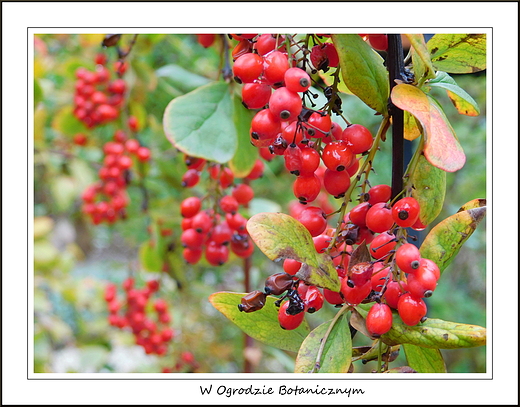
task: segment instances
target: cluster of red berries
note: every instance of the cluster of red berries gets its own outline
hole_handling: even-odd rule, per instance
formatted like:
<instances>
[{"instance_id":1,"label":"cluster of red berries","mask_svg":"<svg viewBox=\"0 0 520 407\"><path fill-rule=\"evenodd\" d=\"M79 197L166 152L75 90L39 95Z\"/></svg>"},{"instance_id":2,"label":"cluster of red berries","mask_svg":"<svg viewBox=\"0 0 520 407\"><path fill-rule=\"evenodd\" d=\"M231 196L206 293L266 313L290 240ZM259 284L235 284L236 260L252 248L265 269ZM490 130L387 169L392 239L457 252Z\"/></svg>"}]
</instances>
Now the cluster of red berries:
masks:
<instances>
[{"instance_id":1,"label":"cluster of red berries","mask_svg":"<svg viewBox=\"0 0 520 407\"><path fill-rule=\"evenodd\" d=\"M128 138L123 130L116 130L112 141L105 143L103 147L104 157L102 166L98 172L99 180L86 188L82 195L83 204L82 208L82 212L89 216L93 224L97 225L103 222L113 223L119 219L124 219L126 216L126 208L129 202L128 196L126 192L126 188L129 181L129 171L134 163L134 158L142 162L147 162L150 158L150 149L140 145L139 140L132 138Z\"/></svg>"},{"instance_id":2,"label":"cluster of red berries","mask_svg":"<svg viewBox=\"0 0 520 407\"><path fill-rule=\"evenodd\" d=\"M403 322L411 327L425 319L427 308L423 298L428 298L434 293L441 272L435 262L421 257L418 247L406 241L406 237L398 237L398 232L410 227L420 231L425 227L419 220L420 206L413 197L402 198L390 206L390 186L382 184L373 187L362 197L367 200L355 206L346 214L339 230L328 226L326 213L322 207L297 205L291 206L291 213L311 234L317 253L328 253L331 257L340 281L340 290L337 292L305 284L295 276L303 264L293 259L285 259L283 263L284 273L277 273L267 279L265 292L255 291L243 297L239 310L251 313L264 306L266 295L278 295L286 292L277 303L284 299L289 299L279 308L279 322L283 329L296 329L304 319L304 311L313 312L322 308L323 300L337 306L347 303L354 306L363 303L373 303L366 320L366 328L375 338L389 331L392 325L392 309L396 309ZM374 259L350 264L352 253L363 244L368 245L368 253ZM273 283L277 288L272 290Z\"/></svg>"},{"instance_id":3,"label":"cluster of red berries","mask_svg":"<svg viewBox=\"0 0 520 407\"><path fill-rule=\"evenodd\" d=\"M75 73L76 77L74 101L74 108L73 112L76 118L84 123L88 128L92 128L98 125L112 121L119 117L120 110L124 102L124 96L127 86L125 80L119 77L111 80L111 71L106 67L107 59L105 54L98 54L95 58L96 65L94 70L90 70L84 67L78 68ZM120 77L126 71L126 63L122 63L118 62L116 68Z\"/></svg>"},{"instance_id":4,"label":"cluster of red berries","mask_svg":"<svg viewBox=\"0 0 520 407\"><path fill-rule=\"evenodd\" d=\"M254 196L254 192L247 182L259 178L263 173L263 162L258 159L250 173L242 183L235 182L235 176L229 167L215 163L210 163L203 159L185 156L187 170L182 178L182 186L190 188L198 184L203 171L208 174L209 184L208 193L206 197L202 199L196 196L188 197L181 202L180 209L182 217L182 227L181 242L184 248L183 256L187 263L194 264L198 263L203 254L208 263L214 266L220 266L227 262L230 251L239 257L244 258L251 256L254 250L254 245L246 229L247 219L239 211L240 207L246 207ZM203 201L209 202L207 208L203 209Z\"/></svg>"},{"instance_id":5,"label":"cluster of red berries","mask_svg":"<svg viewBox=\"0 0 520 407\"><path fill-rule=\"evenodd\" d=\"M151 303L151 297L158 292L160 284L158 280L153 280L147 281L145 286L140 289L135 287L135 282L133 278L128 278L121 284L126 296L122 302L117 296L117 285L112 283L106 286L104 296L107 303L109 313L108 320L110 325L122 329L129 328L135 336L136 344L142 346L147 354L166 355L168 348L168 343L175 337L175 332L169 326L171 319L167 303L163 298L157 298Z\"/></svg>"},{"instance_id":6,"label":"cluster of red berries","mask_svg":"<svg viewBox=\"0 0 520 407\"><path fill-rule=\"evenodd\" d=\"M252 120L250 129L251 143L259 148L263 157L269 159L267 151L271 154L283 156L286 169L297 177L292 187L295 195L303 204L316 200L322 188L329 194L340 199L350 187L350 179L359 169L358 155L367 152L372 146L373 138L369 130L362 125L352 124L343 129L340 125L332 121L330 112L338 112L339 108L335 101L328 110L313 110L303 105L311 85L311 77L303 67L291 66L290 60L297 61L297 55L289 56L285 49L284 37L262 34L255 38L241 39L237 47L244 43L248 44L234 61L233 70L236 80L244 84L242 90L243 104L250 109L259 109ZM337 67L339 59L333 43L324 42L313 46L309 53L309 59L304 55L301 59L303 65L310 63L317 70L326 70L330 67Z\"/></svg>"}]
</instances>

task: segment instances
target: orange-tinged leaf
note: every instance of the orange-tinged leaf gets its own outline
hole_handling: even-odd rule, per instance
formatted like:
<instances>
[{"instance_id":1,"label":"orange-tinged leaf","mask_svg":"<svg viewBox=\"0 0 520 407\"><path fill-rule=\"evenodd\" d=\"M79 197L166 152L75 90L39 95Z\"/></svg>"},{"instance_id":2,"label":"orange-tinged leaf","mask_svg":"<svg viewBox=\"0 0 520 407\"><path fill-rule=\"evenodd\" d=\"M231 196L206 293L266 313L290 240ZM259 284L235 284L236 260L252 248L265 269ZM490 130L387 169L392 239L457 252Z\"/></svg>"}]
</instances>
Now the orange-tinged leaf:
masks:
<instances>
[{"instance_id":1,"label":"orange-tinged leaf","mask_svg":"<svg viewBox=\"0 0 520 407\"><path fill-rule=\"evenodd\" d=\"M436 167L448 172L454 172L462 168L466 159L465 155L457 139L453 130L446 117L437 103L420 89L414 86L406 84L399 84L394 87L391 94L392 102L398 107L413 114L420 122L425 133L425 139L424 154L428 161Z\"/></svg>"}]
</instances>

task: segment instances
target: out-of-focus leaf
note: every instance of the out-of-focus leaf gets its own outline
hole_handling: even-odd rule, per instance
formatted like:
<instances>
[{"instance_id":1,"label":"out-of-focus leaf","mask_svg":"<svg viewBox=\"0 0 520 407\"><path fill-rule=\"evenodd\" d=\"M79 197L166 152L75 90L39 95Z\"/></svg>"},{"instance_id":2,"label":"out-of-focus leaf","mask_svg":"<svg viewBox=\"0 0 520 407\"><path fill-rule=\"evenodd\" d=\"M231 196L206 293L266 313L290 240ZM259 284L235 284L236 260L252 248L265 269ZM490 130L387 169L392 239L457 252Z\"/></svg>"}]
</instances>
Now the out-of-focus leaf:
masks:
<instances>
[{"instance_id":1,"label":"out-of-focus leaf","mask_svg":"<svg viewBox=\"0 0 520 407\"><path fill-rule=\"evenodd\" d=\"M190 92L202 86L209 84L211 80L203 76L198 75L183 68L175 64L168 64L156 70L157 77L162 78L168 78L168 79L174 87L186 93Z\"/></svg>"},{"instance_id":2,"label":"out-of-focus leaf","mask_svg":"<svg viewBox=\"0 0 520 407\"><path fill-rule=\"evenodd\" d=\"M162 269L162 260L158 254L155 245L150 241L146 241L140 246L139 251L139 258L142 265L145 270L152 272L160 272Z\"/></svg>"},{"instance_id":3,"label":"out-of-focus leaf","mask_svg":"<svg viewBox=\"0 0 520 407\"><path fill-rule=\"evenodd\" d=\"M474 73L486 69L486 34L436 34L428 41L427 46L430 52L432 62L436 69L442 71L452 73Z\"/></svg>"},{"instance_id":4,"label":"out-of-focus leaf","mask_svg":"<svg viewBox=\"0 0 520 407\"><path fill-rule=\"evenodd\" d=\"M187 94L173 99L168 105L164 113L163 124L165 133L170 142L181 151L189 155L221 163L226 163L234 156L237 146L237 137L235 125L233 121L233 111L229 85L224 82L214 82L197 89Z\"/></svg>"},{"instance_id":5,"label":"out-of-focus leaf","mask_svg":"<svg viewBox=\"0 0 520 407\"><path fill-rule=\"evenodd\" d=\"M50 185L50 189L56 205L59 211L65 211L72 206L73 202L77 198L78 194L78 190L76 181L73 177L62 175L52 179Z\"/></svg>"},{"instance_id":6,"label":"out-of-focus leaf","mask_svg":"<svg viewBox=\"0 0 520 407\"><path fill-rule=\"evenodd\" d=\"M34 218L34 225L33 223L34 231L34 240L39 239L44 237L48 235L52 230L54 226L54 222L53 219L47 216L39 216Z\"/></svg>"},{"instance_id":7,"label":"out-of-focus leaf","mask_svg":"<svg viewBox=\"0 0 520 407\"><path fill-rule=\"evenodd\" d=\"M257 311L246 313L239 311L238 306L241 302L241 298L247 294L244 293L218 292L210 295L209 300L214 307L235 324L248 335L257 340L265 344L288 351L297 352L310 330L305 319L300 326L293 330L285 330L281 328L278 319L278 309L274 304L277 298L270 296L266 296L266 302L263 308Z\"/></svg>"},{"instance_id":8,"label":"out-of-focus leaf","mask_svg":"<svg viewBox=\"0 0 520 407\"><path fill-rule=\"evenodd\" d=\"M424 155L431 164L445 171L452 172L456 171L463 167L466 160L464 152L448 120L437 103L427 95L420 89L414 86L406 84L399 84L394 87L391 94L392 102L401 109L409 112L415 116L420 122L425 133Z\"/></svg>"},{"instance_id":9,"label":"out-of-focus leaf","mask_svg":"<svg viewBox=\"0 0 520 407\"><path fill-rule=\"evenodd\" d=\"M34 83L33 87L34 91L33 95L34 101L33 99L34 104L34 108L36 108L37 104L43 100L43 91L37 79L34 79Z\"/></svg>"},{"instance_id":10,"label":"out-of-focus leaf","mask_svg":"<svg viewBox=\"0 0 520 407\"><path fill-rule=\"evenodd\" d=\"M318 373L347 373L352 361L352 347L350 331L347 320L342 314L336 322L326 340L319 364ZM332 321L327 321L316 328L305 338L299 350L295 365L294 373L307 373L313 369L317 361L317 356L320 346L325 339L325 335Z\"/></svg>"},{"instance_id":11,"label":"out-of-focus leaf","mask_svg":"<svg viewBox=\"0 0 520 407\"><path fill-rule=\"evenodd\" d=\"M247 223L247 229L252 239L264 254L270 259L274 261L290 258L301 262L302 266L296 276L309 284L325 288L338 292L340 288L339 278L330 257L323 253L317 253L310 233L299 221L288 215L281 213L259 213L250 218Z\"/></svg>"},{"instance_id":12,"label":"out-of-focus leaf","mask_svg":"<svg viewBox=\"0 0 520 407\"><path fill-rule=\"evenodd\" d=\"M415 171L411 175L411 181L413 186L412 195L419 203L421 208L419 218L423 225L428 225L438 216L442 209L445 197L446 189L446 172L430 164L428 160L422 154L419 158Z\"/></svg>"},{"instance_id":13,"label":"out-of-focus leaf","mask_svg":"<svg viewBox=\"0 0 520 407\"><path fill-rule=\"evenodd\" d=\"M460 211L437 224L427 235L420 247L421 256L429 259L435 262L442 273L457 254L462 246L475 230L479 223L483 220L486 213L486 206L483 206Z\"/></svg>"},{"instance_id":14,"label":"out-of-focus leaf","mask_svg":"<svg viewBox=\"0 0 520 407\"><path fill-rule=\"evenodd\" d=\"M251 171L258 156L258 149L251 145L249 131L253 115L251 111L247 109L242 105L241 100L237 95L233 95L233 120L236 128L237 136L237 149L233 157L229 163L229 165L235 177L240 178L246 177Z\"/></svg>"},{"instance_id":15,"label":"out-of-focus leaf","mask_svg":"<svg viewBox=\"0 0 520 407\"><path fill-rule=\"evenodd\" d=\"M387 109L389 90L388 72L384 66L383 58L357 34L332 34L333 42L339 55L342 77L348 89L362 100L367 105L376 111L384 115L387 115Z\"/></svg>"},{"instance_id":16,"label":"out-of-focus leaf","mask_svg":"<svg viewBox=\"0 0 520 407\"><path fill-rule=\"evenodd\" d=\"M446 366L442 354L439 349L426 348L409 344L404 344L403 347L407 360L409 366L419 373L446 373Z\"/></svg>"},{"instance_id":17,"label":"out-of-focus leaf","mask_svg":"<svg viewBox=\"0 0 520 407\"><path fill-rule=\"evenodd\" d=\"M53 128L61 133L69 136L73 136L77 133L84 132L86 128L83 123L76 118L73 113L73 106L71 105L63 108L56 113L53 119L52 124Z\"/></svg>"}]
</instances>

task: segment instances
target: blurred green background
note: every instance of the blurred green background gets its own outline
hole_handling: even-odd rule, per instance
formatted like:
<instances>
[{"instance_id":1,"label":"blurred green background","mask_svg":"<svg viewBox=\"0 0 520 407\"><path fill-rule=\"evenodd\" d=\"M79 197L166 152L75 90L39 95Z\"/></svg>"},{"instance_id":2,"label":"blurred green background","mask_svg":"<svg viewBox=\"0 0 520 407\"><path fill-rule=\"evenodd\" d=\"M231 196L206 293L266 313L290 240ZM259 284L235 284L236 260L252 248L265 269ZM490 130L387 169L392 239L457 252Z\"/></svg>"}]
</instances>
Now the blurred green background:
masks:
<instances>
[{"instance_id":1,"label":"blurred green background","mask_svg":"<svg viewBox=\"0 0 520 407\"><path fill-rule=\"evenodd\" d=\"M178 244L179 202L192 194L203 195L203 185L187 191L180 187L180 179L185 169L182 156L168 142L162 130L162 114L169 101L219 77L219 45L206 49L197 43L195 35L140 34L128 59L131 69L124 75L129 85L129 112L139 117L143 127L138 136L152 151L152 163L145 181L152 205L147 213L141 212L142 190L133 183L128 189L131 199L127 220L111 225L92 226L81 214L81 192L95 180L103 154L101 149L121 123L113 122L88 131L72 116L75 70L82 65L92 70L95 54L104 52L115 62L115 50L101 48L102 35L35 35L34 219L34 372L158 372L174 366L184 351L192 352L197 362L196 372L242 372L244 367L244 334L209 304L208 296L217 291L244 292L243 260L234 257L222 267L212 267L203 261L195 267L179 262L173 273L163 273L143 252L150 239L149 227L155 235L159 224L171 226L174 230L167 243ZM161 279L160 295L168 300L172 315L172 327L177 333L165 357L147 355L134 341L132 333L109 326L103 292L107 282L120 283L130 275L135 276L138 286L152 278ZM481 110L480 117L459 116L446 94L439 91L434 94L444 108L468 157L463 170L448 174L446 201L437 222L456 212L460 206L474 198L486 198L486 71L471 75L452 75L458 84L476 100ZM443 275L433 296L427 300L429 316L457 322L486 326L486 225L484 219ZM285 172L279 156L266 164L264 176L252 183L256 196L247 215L262 211L286 211L294 197L288 185L292 177ZM255 372L292 372L295 355L256 342L246 353ZM448 372L486 372L486 347L444 351ZM343 110L350 121L363 124L375 133L381 119L354 96L344 95ZM265 277L282 269L256 250L252 260L251 289L262 289ZM371 180L372 185L391 182L390 142L382 144ZM334 316L334 307L326 305L321 311L306 317L312 327ZM79 132L87 133L90 142L82 147L73 144L73 136ZM355 362L355 372L370 372L374 365ZM366 345L371 341L357 334L354 345ZM405 364L404 354L400 356L392 366ZM128 44L132 36L123 34L122 43Z\"/></svg>"}]
</instances>

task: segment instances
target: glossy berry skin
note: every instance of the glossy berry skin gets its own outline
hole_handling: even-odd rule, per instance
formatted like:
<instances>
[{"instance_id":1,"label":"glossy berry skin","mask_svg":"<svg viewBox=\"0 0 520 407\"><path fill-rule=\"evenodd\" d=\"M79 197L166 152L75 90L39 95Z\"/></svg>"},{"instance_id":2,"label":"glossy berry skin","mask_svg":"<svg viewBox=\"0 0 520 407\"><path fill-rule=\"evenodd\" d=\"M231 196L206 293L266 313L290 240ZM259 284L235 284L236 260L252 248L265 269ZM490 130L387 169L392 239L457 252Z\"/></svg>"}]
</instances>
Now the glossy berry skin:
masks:
<instances>
[{"instance_id":1,"label":"glossy berry skin","mask_svg":"<svg viewBox=\"0 0 520 407\"><path fill-rule=\"evenodd\" d=\"M272 92L272 88L268 85L264 83L258 82L244 84L242 88L242 101L245 106L249 109L258 109L262 108L267 105Z\"/></svg>"},{"instance_id":2,"label":"glossy berry skin","mask_svg":"<svg viewBox=\"0 0 520 407\"><path fill-rule=\"evenodd\" d=\"M254 145L258 147L266 147L270 145L281 131L281 124L279 119L273 115L269 109L263 109L256 113L251 122L251 138Z\"/></svg>"},{"instance_id":3,"label":"glossy berry skin","mask_svg":"<svg viewBox=\"0 0 520 407\"><path fill-rule=\"evenodd\" d=\"M291 173L295 175L300 175L300 170L302 166L302 153L300 147L295 144L291 143L287 147L284 152L284 161L286 169Z\"/></svg>"},{"instance_id":4,"label":"glossy berry skin","mask_svg":"<svg viewBox=\"0 0 520 407\"><path fill-rule=\"evenodd\" d=\"M366 326L368 331L374 336L380 336L386 333L391 329L393 320L391 308L386 304L380 303L373 304L368 313L366 319Z\"/></svg>"},{"instance_id":5,"label":"glossy berry skin","mask_svg":"<svg viewBox=\"0 0 520 407\"><path fill-rule=\"evenodd\" d=\"M423 300L420 298L413 297L411 293L404 293L399 299L397 308L399 315L404 323L409 326L416 326L427 313L427 307Z\"/></svg>"},{"instance_id":6,"label":"glossy berry skin","mask_svg":"<svg viewBox=\"0 0 520 407\"><path fill-rule=\"evenodd\" d=\"M293 185L293 192L295 196L300 202L305 203L309 203L313 201L318 197L321 187L321 182L319 178L314 174L312 175L302 175L296 178Z\"/></svg>"},{"instance_id":7,"label":"glossy berry skin","mask_svg":"<svg viewBox=\"0 0 520 407\"><path fill-rule=\"evenodd\" d=\"M402 227L410 227L415 224L419 216L420 210L419 204L415 198L411 197L405 197L395 203L392 208L392 217L396 224Z\"/></svg>"},{"instance_id":8,"label":"glossy berry skin","mask_svg":"<svg viewBox=\"0 0 520 407\"><path fill-rule=\"evenodd\" d=\"M423 267L418 269L415 273L409 275L407 280L408 288L409 292L415 297L422 298L431 296L435 290L437 285L437 278L434 272L428 268Z\"/></svg>"},{"instance_id":9,"label":"glossy berry skin","mask_svg":"<svg viewBox=\"0 0 520 407\"><path fill-rule=\"evenodd\" d=\"M327 222L324 211L319 207L313 206L309 206L302 210L296 219L308 230L312 237L317 236L324 232L327 226Z\"/></svg>"},{"instance_id":10,"label":"glossy berry skin","mask_svg":"<svg viewBox=\"0 0 520 407\"><path fill-rule=\"evenodd\" d=\"M373 48L380 51L387 51L388 47L388 38L386 34L368 34L368 41L372 47Z\"/></svg>"},{"instance_id":11,"label":"glossy berry skin","mask_svg":"<svg viewBox=\"0 0 520 407\"><path fill-rule=\"evenodd\" d=\"M393 309L397 309L398 305L398 302L400 298L408 289L407 283L403 281L400 282L396 281L390 281L387 285L387 287L383 297L388 305Z\"/></svg>"},{"instance_id":12,"label":"glossy berry skin","mask_svg":"<svg viewBox=\"0 0 520 407\"><path fill-rule=\"evenodd\" d=\"M211 46L215 41L216 35L214 34L196 34L198 43L205 48L207 48Z\"/></svg>"},{"instance_id":13,"label":"glossy berry skin","mask_svg":"<svg viewBox=\"0 0 520 407\"><path fill-rule=\"evenodd\" d=\"M269 100L269 110L278 120L289 121L295 120L302 110L302 101L298 93L292 92L285 87L282 87L275 90L272 94Z\"/></svg>"},{"instance_id":14,"label":"glossy berry skin","mask_svg":"<svg viewBox=\"0 0 520 407\"><path fill-rule=\"evenodd\" d=\"M283 264L283 268L285 272L289 274L294 276L299 270L302 264L302 263L296 260L288 258L284 260Z\"/></svg>"},{"instance_id":15,"label":"glossy berry skin","mask_svg":"<svg viewBox=\"0 0 520 407\"><path fill-rule=\"evenodd\" d=\"M307 122L307 134L311 137L317 138L321 138L327 135L331 131L332 123L330 115L326 114L322 114L319 112L313 112L310 116Z\"/></svg>"},{"instance_id":16,"label":"glossy berry skin","mask_svg":"<svg viewBox=\"0 0 520 407\"><path fill-rule=\"evenodd\" d=\"M196 197L189 197L187 198L181 202L181 215L186 218L190 218L194 216L200 211L201 207L201 202L200 198Z\"/></svg>"},{"instance_id":17,"label":"glossy berry skin","mask_svg":"<svg viewBox=\"0 0 520 407\"><path fill-rule=\"evenodd\" d=\"M286 54L279 51L274 51L265 56L264 61L264 69L263 76L266 81L275 87L282 85L284 80L285 72L289 69L289 65L288 58Z\"/></svg>"},{"instance_id":18,"label":"glossy berry skin","mask_svg":"<svg viewBox=\"0 0 520 407\"><path fill-rule=\"evenodd\" d=\"M402 244L396 251L395 256L395 261L397 265L403 272L408 273L415 273L419 267L420 263L421 257L419 250L416 246L410 243Z\"/></svg>"},{"instance_id":19,"label":"glossy berry skin","mask_svg":"<svg viewBox=\"0 0 520 407\"><path fill-rule=\"evenodd\" d=\"M335 171L328 169L324 172L323 180L323 184L326 191L337 199L343 197L346 192L350 186L350 174L346 171Z\"/></svg>"},{"instance_id":20,"label":"glossy berry skin","mask_svg":"<svg viewBox=\"0 0 520 407\"><path fill-rule=\"evenodd\" d=\"M339 292L332 291L327 289L323 289L323 291L324 299L329 303L333 305L337 305L346 303L345 302L345 301Z\"/></svg>"},{"instance_id":21,"label":"glossy berry skin","mask_svg":"<svg viewBox=\"0 0 520 407\"><path fill-rule=\"evenodd\" d=\"M248 53L241 56L234 62L233 67L233 74L243 83L251 83L260 77L263 72L263 58L256 54Z\"/></svg>"},{"instance_id":22,"label":"glossy berry skin","mask_svg":"<svg viewBox=\"0 0 520 407\"><path fill-rule=\"evenodd\" d=\"M253 46L259 55L263 56L274 50L274 49L283 44L285 40L284 36L275 36L271 34L260 34ZM285 50L285 44L280 48L281 52Z\"/></svg>"},{"instance_id":23,"label":"glossy berry skin","mask_svg":"<svg viewBox=\"0 0 520 407\"><path fill-rule=\"evenodd\" d=\"M433 261L429 259L425 258L421 258L419 264L419 269L426 268L433 272L437 280L439 279L441 275L440 270L436 263Z\"/></svg>"},{"instance_id":24,"label":"glossy berry skin","mask_svg":"<svg viewBox=\"0 0 520 407\"><path fill-rule=\"evenodd\" d=\"M278 313L278 320L280 325L282 329L287 330L293 330L299 327L303 321L305 316L305 312L300 312L295 315L291 315L287 313L287 309L290 305L290 301L285 301L281 306Z\"/></svg>"},{"instance_id":25,"label":"glossy berry skin","mask_svg":"<svg viewBox=\"0 0 520 407\"><path fill-rule=\"evenodd\" d=\"M296 67L292 67L285 71L284 77L284 81L285 85L290 91L295 92L303 92L309 89L311 82L310 76L302 69Z\"/></svg>"},{"instance_id":26,"label":"glossy berry skin","mask_svg":"<svg viewBox=\"0 0 520 407\"><path fill-rule=\"evenodd\" d=\"M334 45L335 44L329 43L322 43L314 46L311 50L310 58L313 66L318 70L323 70L325 73L329 67L334 67L338 66L339 62L339 57Z\"/></svg>"},{"instance_id":27,"label":"glossy berry skin","mask_svg":"<svg viewBox=\"0 0 520 407\"><path fill-rule=\"evenodd\" d=\"M227 246L211 243L206 246L205 253L205 257L209 264L213 266L220 266L227 262L229 255L229 250Z\"/></svg>"},{"instance_id":28,"label":"glossy berry skin","mask_svg":"<svg viewBox=\"0 0 520 407\"><path fill-rule=\"evenodd\" d=\"M300 175L311 175L315 173L319 166L321 161L319 153L313 148L305 146L301 146L301 155L302 161L300 171Z\"/></svg>"},{"instance_id":29,"label":"glossy berry skin","mask_svg":"<svg viewBox=\"0 0 520 407\"><path fill-rule=\"evenodd\" d=\"M345 142L340 140L341 141L334 141L326 145L322 152L322 158L323 162L328 169L335 171L342 171L349 167L353 163L355 159L354 155Z\"/></svg>"},{"instance_id":30,"label":"glossy berry skin","mask_svg":"<svg viewBox=\"0 0 520 407\"><path fill-rule=\"evenodd\" d=\"M372 284L370 280L363 284L363 285L351 287L348 284L348 278L343 278L341 285L341 292L346 302L350 304L356 305L361 303L370 293L372 289Z\"/></svg>"},{"instance_id":31,"label":"glossy berry skin","mask_svg":"<svg viewBox=\"0 0 520 407\"><path fill-rule=\"evenodd\" d=\"M372 231L376 233L381 233L389 230L392 226L394 222L392 215L391 209L386 206L386 203L375 203L367 212L366 217L366 226Z\"/></svg>"},{"instance_id":32,"label":"glossy berry skin","mask_svg":"<svg viewBox=\"0 0 520 407\"><path fill-rule=\"evenodd\" d=\"M384 184L375 185L370 188L368 192L369 197L368 202L372 205L379 203L385 203L389 201L391 197L391 186Z\"/></svg>"},{"instance_id":33,"label":"glossy berry skin","mask_svg":"<svg viewBox=\"0 0 520 407\"><path fill-rule=\"evenodd\" d=\"M365 152L369 150L373 143L373 139L372 135L369 130L365 127L361 125L357 124L352 124L344 129L340 138L348 143L347 144L351 150L355 154L360 154Z\"/></svg>"},{"instance_id":34,"label":"glossy berry skin","mask_svg":"<svg viewBox=\"0 0 520 407\"><path fill-rule=\"evenodd\" d=\"M380 259L386 256L392 250L393 250L397 243L394 235L387 232L385 232L378 235L374 238L370 244L370 248L369 251L372 256L376 259Z\"/></svg>"},{"instance_id":35,"label":"glossy berry skin","mask_svg":"<svg viewBox=\"0 0 520 407\"><path fill-rule=\"evenodd\" d=\"M349 215L350 221L356 225L361 226L366 226L366 215L371 206L368 202L362 202L354 207L349 211Z\"/></svg>"},{"instance_id":36,"label":"glossy berry skin","mask_svg":"<svg viewBox=\"0 0 520 407\"><path fill-rule=\"evenodd\" d=\"M238 210L239 204L237 200L231 195L224 195L220 200L219 205L223 212L228 213L235 214Z\"/></svg>"},{"instance_id":37,"label":"glossy berry skin","mask_svg":"<svg viewBox=\"0 0 520 407\"><path fill-rule=\"evenodd\" d=\"M309 286L305 294L304 300L306 312L313 313L321 309L324 303L324 299L323 295L316 286Z\"/></svg>"},{"instance_id":38,"label":"glossy berry skin","mask_svg":"<svg viewBox=\"0 0 520 407\"><path fill-rule=\"evenodd\" d=\"M246 184L237 184L233 189L231 193L232 195L237 201L240 205L247 205L254 197L254 191L250 185Z\"/></svg>"}]
</instances>

